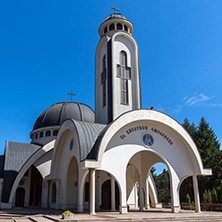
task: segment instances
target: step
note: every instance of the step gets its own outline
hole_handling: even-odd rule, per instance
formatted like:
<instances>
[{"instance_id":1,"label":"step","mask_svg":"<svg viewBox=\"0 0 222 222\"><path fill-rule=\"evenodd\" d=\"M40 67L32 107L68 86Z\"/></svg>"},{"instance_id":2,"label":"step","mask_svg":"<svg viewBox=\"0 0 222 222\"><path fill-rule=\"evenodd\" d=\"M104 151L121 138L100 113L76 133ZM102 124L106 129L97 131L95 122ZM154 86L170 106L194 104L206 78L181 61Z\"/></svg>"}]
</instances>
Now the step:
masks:
<instances>
[{"instance_id":1,"label":"step","mask_svg":"<svg viewBox=\"0 0 222 222\"><path fill-rule=\"evenodd\" d=\"M30 216L28 217L31 221L36 222L52 222L54 221L49 218L47 218L44 216Z\"/></svg>"}]
</instances>

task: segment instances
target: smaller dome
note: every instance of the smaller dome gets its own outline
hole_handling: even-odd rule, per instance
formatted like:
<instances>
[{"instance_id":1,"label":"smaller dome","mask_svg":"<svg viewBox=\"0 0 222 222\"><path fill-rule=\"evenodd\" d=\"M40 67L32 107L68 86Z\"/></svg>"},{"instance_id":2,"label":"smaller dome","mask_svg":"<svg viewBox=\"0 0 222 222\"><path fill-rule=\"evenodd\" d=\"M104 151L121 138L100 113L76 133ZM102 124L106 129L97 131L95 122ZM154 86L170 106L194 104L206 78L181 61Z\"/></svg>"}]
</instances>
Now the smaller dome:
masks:
<instances>
[{"instance_id":1,"label":"smaller dome","mask_svg":"<svg viewBox=\"0 0 222 222\"><path fill-rule=\"evenodd\" d=\"M118 13L114 13L112 14L104 20L104 22L109 20L112 19L123 19L127 20L126 17L125 18L122 14Z\"/></svg>"},{"instance_id":2,"label":"smaller dome","mask_svg":"<svg viewBox=\"0 0 222 222\"><path fill-rule=\"evenodd\" d=\"M54 126L58 126L62 125L63 122L68 119L73 119L78 121L91 122L95 122L95 114L93 110L88 106L84 104L76 102L61 102L55 104L51 106L42 113L40 115L37 119L34 125L33 130L33 131L40 128Z\"/></svg>"}]
</instances>

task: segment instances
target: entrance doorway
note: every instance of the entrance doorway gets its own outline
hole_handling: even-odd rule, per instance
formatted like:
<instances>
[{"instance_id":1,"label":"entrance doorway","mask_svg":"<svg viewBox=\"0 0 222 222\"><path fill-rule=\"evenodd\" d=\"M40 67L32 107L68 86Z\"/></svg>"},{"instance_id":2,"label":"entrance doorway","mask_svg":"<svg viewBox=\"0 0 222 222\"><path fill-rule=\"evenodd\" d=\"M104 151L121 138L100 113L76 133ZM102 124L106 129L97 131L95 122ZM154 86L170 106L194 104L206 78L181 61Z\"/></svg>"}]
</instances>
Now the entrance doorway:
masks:
<instances>
[{"instance_id":1,"label":"entrance doorway","mask_svg":"<svg viewBox=\"0 0 222 222\"><path fill-rule=\"evenodd\" d=\"M112 209L111 208L111 180L109 180L111 179L107 180L103 183L102 188L102 205L103 209L108 210ZM119 208L119 189L117 184L115 181L115 207L117 211Z\"/></svg>"},{"instance_id":2,"label":"entrance doorway","mask_svg":"<svg viewBox=\"0 0 222 222\"><path fill-rule=\"evenodd\" d=\"M31 169L31 177L30 194L30 206L41 206L42 187L42 177L40 173L35 166L32 166Z\"/></svg>"},{"instance_id":3,"label":"entrance doorway","mask_svg":"<svg viewBox=\"0 0 222 222\"><path fill-rule=\"evenodd\" d=\"M21 187L16 190L16 194L15 207L24 207L25 192L25 189Z\"/></svg>"}]
</instances>

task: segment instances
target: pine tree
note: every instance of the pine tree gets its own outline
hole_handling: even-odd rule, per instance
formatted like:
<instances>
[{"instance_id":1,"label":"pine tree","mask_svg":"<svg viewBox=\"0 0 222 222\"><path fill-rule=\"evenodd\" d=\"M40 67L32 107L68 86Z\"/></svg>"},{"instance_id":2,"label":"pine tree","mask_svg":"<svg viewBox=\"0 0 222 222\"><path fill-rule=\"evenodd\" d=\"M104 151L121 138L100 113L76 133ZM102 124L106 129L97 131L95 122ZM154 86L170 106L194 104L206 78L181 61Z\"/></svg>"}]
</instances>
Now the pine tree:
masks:
<instances>
[{"instance_id":1,"label":"pine tree","mask_svg":"<svg viewBox=\"0 0 222 222\"><path fill-rule=\"evenodd\" d=\"M211 190L214 188L216 189L221 184L222 172L222 152L220 149L220 145L219 141L218 141L215 133L206 121L204 117L202 117L199 125L197 131L196 135L194 138L195 141L201 156L204 168L211 168L212 170L212 176L204 177L200 177L198 181L201 186L199 186L200 194L204 194L204 190ZM200 195L201 200L202 199L202 195Z\"/></svg>"},{"instance_id":2,"label":"pine tree","mask_svg":"<svg viewBox=\"0 0 222 222\"><path fill-rule=\"evenodd\" d=\"M220 144L217 138L215 133L206 121L204 117L202 117L198 127L197 127L192 123L191 125L187 117L182 125L187 131L195 142L198 149L200 153L204 168L211 168L213 175L205 177L200 177L198 178L200 197L201 201L203 201L203 194L205 194L205 199L207 194L211 191L215 188L216 190L220 190L221 185L222 171L222 152L220 149ZM192 177L187 177L189 178L185 179L181 186L180 192L180 196L181 202L186 201L186 194L190 195L193 201L193 196ZM216 200L214 198L214 203Z\"/></svg>"},{"instance_id":3,"label":"pine tree","mask_svg":"<svg viewBox=\"0 0 222 222\"><path fill-rule=\"evenodd\" d=\"M190 123L187 117L182 124L182 125L190 135L194 141L200 153L204 168L212 168L212 176L198 177L199 190L201 203L202 201L209 202L218 202L222 203L222 150L220 150L220 144L217 138L215 133L203 117L202 118L197 128L194 123ZM163 170L163 173L157 176L154 174L155 168L152 173L153 173L159 196L159 200L166 202L170 200L169 180L166 176L168 172ZM194 202L192 177L187 177L183 182L180 189L180 198L181 202L186 202L189 194L191 200L189 200Z\"/></svg>"},{"instance_id":4,"label":"pine tree","mask_svg":"<svg viewBox=\"0 0 222 222\"><path fill-rule=\"evenodd\" d=\"M180 189L180 201L183 202L187 202L187 196L188 194L191 199L190 201L194 201L193 190L193 188L192 177L187 177L183 182ZM183 122L182 125L189 134L194 140L195 137L197 132L197 128L193 122L192 125L186 117Z\"/></svg>"}]
</instances>

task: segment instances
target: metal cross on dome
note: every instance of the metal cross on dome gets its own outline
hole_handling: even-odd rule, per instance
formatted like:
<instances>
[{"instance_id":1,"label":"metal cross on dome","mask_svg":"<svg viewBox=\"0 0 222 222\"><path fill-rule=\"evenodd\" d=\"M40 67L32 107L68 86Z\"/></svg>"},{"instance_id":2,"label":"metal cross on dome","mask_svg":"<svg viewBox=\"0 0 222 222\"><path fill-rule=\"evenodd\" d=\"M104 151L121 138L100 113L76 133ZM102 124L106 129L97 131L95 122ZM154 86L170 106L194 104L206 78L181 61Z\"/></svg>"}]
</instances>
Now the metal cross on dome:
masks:
<instances>
[{"instance_id":1,"label":"metal cross on dome","mask_svg":"<svg viewBox=\"0 0 222 222\"><path fill-rule=\"evenodd\" d=\"M74 92L71 90L71 93L66 93L71 96L71 102L72 100L72 96L76 96L77 95L72 93Z\"/></svg>"},{"instance_id":2,"label":"metal cross on dome","mask_svg":"<svg viewBox=\"0 0 222 222\"><path fill-rule=\"evenodd\" d=\"M116 7L116 3L113 8L112 6L111 9L113 9L115 12L116 15L116 11L121 11Z\"/></svg>"}]
</instances>

